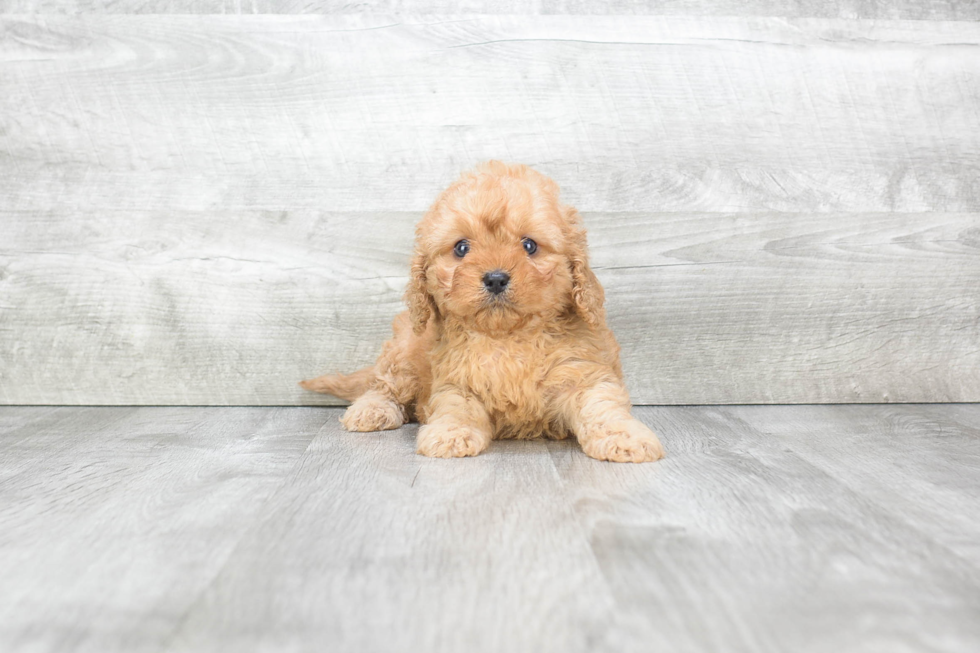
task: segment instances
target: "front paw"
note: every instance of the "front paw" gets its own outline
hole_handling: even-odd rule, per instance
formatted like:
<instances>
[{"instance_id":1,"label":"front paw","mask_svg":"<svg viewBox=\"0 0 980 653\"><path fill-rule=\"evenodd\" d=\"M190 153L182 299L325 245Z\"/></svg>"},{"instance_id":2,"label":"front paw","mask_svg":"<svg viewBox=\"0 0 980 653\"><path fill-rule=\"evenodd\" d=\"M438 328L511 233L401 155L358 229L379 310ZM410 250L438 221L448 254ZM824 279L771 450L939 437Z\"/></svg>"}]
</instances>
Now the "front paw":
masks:
<instances>
[{"instance_id":1,"label":"front paw","mask_svg":"<svg viewBox=\"0 0 980 653\"><path fill-rule=\"evenodd\" d=\"M582 443L583 452L596 459L618 462L649 462L658 460L664 456L663 448L659 440L652 430L636 419L597 426Z\"/></svg>"},{"instance_id":2,"label":"front paw","mask_svg":"<svg viewBox=\"0 0 980 653\"><path fill-rule=\"evenodd\" d=\"M417 453L430 457L451 458L477 455L486 449L489 444L490 436L478 429L454 422L441 421L421 426L417 436Z\"/></svg>"},{"instance_id":3,"label":"front paw","mask_svg":"<svg viewBox=\"0 0 980 653\"><path fill-rule=\"evenodd\" d=\"M368 392L360 397L348 408L340 420L346 431L366 432L396 429L403 425L405 421L404 411L398 403L376 392Z\"/></svg>"}]
</instances>

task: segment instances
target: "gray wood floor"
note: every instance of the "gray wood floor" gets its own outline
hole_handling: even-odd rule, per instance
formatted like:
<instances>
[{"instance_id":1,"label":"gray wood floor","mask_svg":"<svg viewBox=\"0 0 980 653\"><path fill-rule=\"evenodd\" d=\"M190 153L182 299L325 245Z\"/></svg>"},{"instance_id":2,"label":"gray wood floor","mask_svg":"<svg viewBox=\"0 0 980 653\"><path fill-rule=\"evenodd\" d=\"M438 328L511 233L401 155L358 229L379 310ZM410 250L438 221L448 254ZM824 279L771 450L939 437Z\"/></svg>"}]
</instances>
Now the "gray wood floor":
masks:
<instances>
[{"instance_id":1,"label":"gray wood floor","mask_svg":"<svg viewBox=\"0 0 980 653\"><path fill-rule=\"evenodd\" d=\"M386 434L346 434L339 429L337 408L0 408L0 651L587 651L978 651L980 637L980 404L637 408L636 413L661 434L670 457L654 465L616 465L587 459L573 443L502 442L478 458L450 461L421 458L413 453L414 425Z\"/></svg>"}]
</instances>

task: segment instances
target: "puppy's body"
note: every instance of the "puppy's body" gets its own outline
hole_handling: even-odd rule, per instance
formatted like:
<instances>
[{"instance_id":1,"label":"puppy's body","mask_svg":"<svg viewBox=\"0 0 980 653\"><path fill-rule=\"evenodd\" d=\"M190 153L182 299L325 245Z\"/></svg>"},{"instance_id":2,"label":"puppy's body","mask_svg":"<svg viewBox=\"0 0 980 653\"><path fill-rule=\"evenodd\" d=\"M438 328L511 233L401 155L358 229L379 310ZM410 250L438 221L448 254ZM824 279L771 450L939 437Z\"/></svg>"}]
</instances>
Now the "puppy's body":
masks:
<instances>
[{"instance_id":1,"label":"puppy's body","mask_svg":"<svg viewBox=\"0 0 980 653\"><path fill-rule=\"evenodd\" d=\"M419 453L444 457L477 455L495 438L577 437L587 454L600 459L641 462L663 456L657 436L629 414L630 401L622 379L618 346L605 321L602 288L588 266L585 236L575 209L558 204L558 188L551 180L526 167L491 162L461 179L443 193L419 224L410 282L405 296L410 309L395 319L392 338L386 343L375 366L348 376L330 375L302 383L306 388L354 400L341 420L348 430L369 431L396 428L413 417L423 424L418 435Z\"/></svg>"},{"instance_id":2,"label":"puppy's body","mask_svg":"<svg viewBox=\"0 0 980 653\"><path fill-rule=\"evenodd\" d=\"M462 325L448 325L432 353L433 367L439 371L438 380L443 385L468 389L488 412L495 438L529 439L541 436L559 439L569 436L566 421L562 419L562 400L567 391L582 385L592 385L613 370L619 379L618 346L604 347L576 320L561 318L550 322L533 324L503 337L468 330Z\"/></svg>"}]
</instances>

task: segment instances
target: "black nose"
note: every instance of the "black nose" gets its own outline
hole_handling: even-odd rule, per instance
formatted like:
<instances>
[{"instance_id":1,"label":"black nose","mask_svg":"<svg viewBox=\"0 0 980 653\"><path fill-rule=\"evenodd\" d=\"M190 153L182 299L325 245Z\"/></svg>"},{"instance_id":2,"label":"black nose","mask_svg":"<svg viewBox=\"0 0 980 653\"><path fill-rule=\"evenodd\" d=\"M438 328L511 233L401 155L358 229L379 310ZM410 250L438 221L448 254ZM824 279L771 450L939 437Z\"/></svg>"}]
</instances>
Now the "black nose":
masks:
<instances>
[{"instance_id":1,"label":"black nose","mask_svg":"<svg viewBox=\"0 0 980 653\"><path fill-rule=\"evenodd\" d=\"M505 290L509 282L510 278L509 274L501 270L487 272L483 277L483 282L487 290L494 294L500 294Z\"/></svg>"}]
</instances>

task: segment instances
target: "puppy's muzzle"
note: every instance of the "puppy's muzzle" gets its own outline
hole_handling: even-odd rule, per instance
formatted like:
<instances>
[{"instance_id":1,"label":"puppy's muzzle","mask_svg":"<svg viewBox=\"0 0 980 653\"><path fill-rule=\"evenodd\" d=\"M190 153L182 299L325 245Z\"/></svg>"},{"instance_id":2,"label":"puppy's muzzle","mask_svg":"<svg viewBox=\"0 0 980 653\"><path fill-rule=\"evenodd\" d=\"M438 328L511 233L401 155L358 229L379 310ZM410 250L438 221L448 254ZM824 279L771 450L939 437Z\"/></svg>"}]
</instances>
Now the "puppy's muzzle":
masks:
<instances>
[{"instance_id":1,"label":"puppy's muzzle","mask_svg":"<svg viewBox=\"0 0 980 653\"><path fill-rule=\"evenodd\" d=\"M483 277L483 283L486 289L494 295L498 295L506 290L510 280L510 274L501 270L495 270L486 273Z\"/></svg>"}]
</instances>

